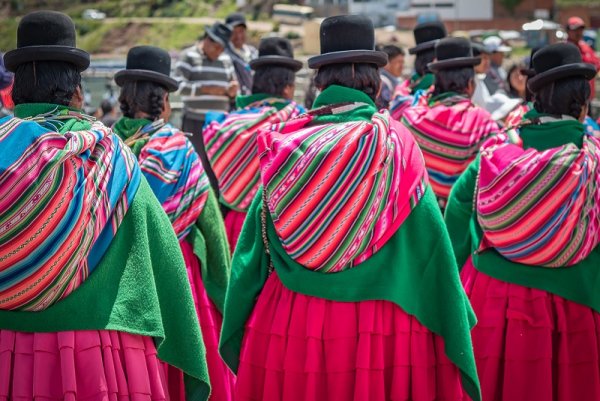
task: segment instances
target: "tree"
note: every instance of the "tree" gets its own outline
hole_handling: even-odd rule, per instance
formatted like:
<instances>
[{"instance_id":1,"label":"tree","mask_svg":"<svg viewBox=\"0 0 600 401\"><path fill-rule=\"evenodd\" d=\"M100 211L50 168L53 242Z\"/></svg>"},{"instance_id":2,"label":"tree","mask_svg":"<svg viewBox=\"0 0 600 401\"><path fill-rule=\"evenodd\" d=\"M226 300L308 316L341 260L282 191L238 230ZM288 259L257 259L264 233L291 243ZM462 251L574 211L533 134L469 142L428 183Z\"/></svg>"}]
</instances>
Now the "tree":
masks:
<instances>
[{"instance_id":1,"label":"tree","mask_svg":"<svg viewBox=\"0 0 600 401\"><path fill-rule=\"evenodd\" d=\"M515 10L522 1L523 0L500 0L500 2L503 6L510 14L514 16L515 12Z\"/></svg>"}]
</instances>

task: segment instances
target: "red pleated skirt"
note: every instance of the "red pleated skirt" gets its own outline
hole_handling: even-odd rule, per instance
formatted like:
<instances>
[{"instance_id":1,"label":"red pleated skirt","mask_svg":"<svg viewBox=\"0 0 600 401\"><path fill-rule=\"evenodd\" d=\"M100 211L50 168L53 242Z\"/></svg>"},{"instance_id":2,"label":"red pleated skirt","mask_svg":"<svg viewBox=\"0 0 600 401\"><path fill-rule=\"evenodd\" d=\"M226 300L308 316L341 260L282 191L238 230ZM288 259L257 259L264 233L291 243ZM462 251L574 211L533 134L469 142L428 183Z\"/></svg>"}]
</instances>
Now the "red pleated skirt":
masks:
<instances>
[{"instance_id":1,"label":"red pleated skirt","mask_svg":"<svg viewBox=\"0 0 600 401\"><path fill-rule=\"evenodd\" d=\"M219 339L222 322L222 316L214 304L209 298L202 281L200 264L198 258L194 255L192 247L188 242L180 242L186 265L196 309L206 351L206 355L211 387L210 401L232 401L235 377L223 361L218 352ZM183 389L183 380L182 375L178 378L171 373L169 377L169 387L174 395L176 388ZM181 390L176 393L181 395Z\"/></svg>"},{"instance_id":2,"label":"red pleated skirt","mask_svg":"<svg viewBox=\"0 0 600 401\"><path fill-rule=\"evenodd\" d=\"M79 400L91 401L126 400L167 400L168 396L164 374L152 338L115 331L71 331L52 333L29 333L0 330L0 400L30 401Z\"/></svg>"},{"instance_id":3,"label":"red pleated skirt","mask_svg":"<svg viewBox=\"0 0 600 401\"><path fill-rule=\"evenodd\" d=\"M406 400L417 401L448 400L456 401L466 399L461 386L458 370L446 357L442 338L432 333L395 304L384 301L337 302L295 293L284 287L274 272L269 278L248 321L242 346L235 396L236 401L256 400L269 401L281 400L290 401L363 401Z\"/></svg>"},{"instance_id":4,"label":"red pleated skirt","mask_svg":"<svg viewBox=\"0 0 600 401\"><path fill-rule=\"evenodd\" d=\"M229 210L226 215L224 219L225 227L228 240L230 247L231 255L234 251L239 238L247 213L233 210Z\"/></svg>"},{"instance_id":5,"label":"red pleated skirt","mask_svg":"<svg viewBox=\"0 0 600 401\"><path fill-rule=\"evenodd\" d=\"M472 332L474 349L484 401L600 401L600 315L590 308L567 300L551 293L501 281L477 271L469 259L461 273L461 278L479 322Z\"/></svg>"}]
</instances>

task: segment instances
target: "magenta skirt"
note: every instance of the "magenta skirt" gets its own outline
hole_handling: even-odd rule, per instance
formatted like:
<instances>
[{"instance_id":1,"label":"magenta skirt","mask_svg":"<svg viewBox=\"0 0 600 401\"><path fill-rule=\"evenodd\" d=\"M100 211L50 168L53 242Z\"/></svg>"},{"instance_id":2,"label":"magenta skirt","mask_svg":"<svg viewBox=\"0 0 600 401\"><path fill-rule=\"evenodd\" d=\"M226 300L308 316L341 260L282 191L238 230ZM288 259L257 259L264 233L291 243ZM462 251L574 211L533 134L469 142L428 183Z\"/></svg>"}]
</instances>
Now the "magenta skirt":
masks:
<instances>
[{"instance_id":1,"label":"magenta skirt","mask_svg":"<svg viewBox=\"0 0 600 401\"><path fill-rule=\"evenodd\" d=\"M236 401L274 400L297 401L361 401L410 400L415 401L450 400L455 401L467 399L462 390L458 369L445 357L443 339L430 331L396 305L386 301L336 302L292 292L283 286L276 273L269 277L248 320L241 351L235 397Z\"/></svg>"},{"instance_id":2,"label":"magenta skirt","mask_svg":"<svg viewBox=\"0 0 600 401\"><path fill-rule=\"evenodd\" d=\"M241 232L247 213L233 210L229 210L226 215L224 220L226 231L227 236L230 247L231 254L233 254Z\"/></svg>"},{"instance_id":3,"label":"magenta skirt","mask_svg":"<svg viewBox=\"0 0 600 401\"><path fill-rule=\"evenodd\" d=\"M222 360L218 352L219 339L222 322L222 316L208 296L202 282L200 262L194 254L191 245L184 241L180 242L186 265L189 279L204 342L211 387L210 401L232 401L235 378L233 374ZM173 394L181 394L183 390L175 392L176 388L183 389L183 377L169 372L169 388ZM177 399L172 396L172 400Z\"/></svg>"},{"instance_id":4,"label":"magenta skirt","mask_svg":"<svg viewBox=\"0 0 600 401\"><path fill-rule=\"evenodd\" d=\"M168 396L164 374L152 338L115 331L71 331L52 333L29 333L0 330L0 400L36 401L71 400L100 401L115 400L167 400Z\"/></svg>"},{"instance_id":5,"label":"magenta skirt","mask_svg":"<svg viewBox=\"0 0 600 401\"><path fill-rule=\"evenodd\" d=\"M461 273L461 279L479 321L472 333L475 354L484 401L600 401L600 315L590 308L567 300L551 293L501 281L477 271L469 258Z\"/></svg>"}]
</instances>

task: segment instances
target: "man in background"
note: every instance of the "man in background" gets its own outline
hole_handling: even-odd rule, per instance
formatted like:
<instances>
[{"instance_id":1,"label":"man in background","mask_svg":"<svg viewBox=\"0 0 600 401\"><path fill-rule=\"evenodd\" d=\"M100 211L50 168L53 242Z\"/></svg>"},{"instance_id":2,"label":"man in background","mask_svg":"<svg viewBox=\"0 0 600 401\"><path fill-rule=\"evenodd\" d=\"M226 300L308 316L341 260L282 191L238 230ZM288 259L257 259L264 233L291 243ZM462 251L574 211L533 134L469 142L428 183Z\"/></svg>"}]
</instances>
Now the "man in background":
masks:
<instances>
[{"instance_id":1,"label":"man in background","mask_svg":"<svg viewBox=\"0 0 600 401\"><path fill-rule=\"evenodd\" d=\"M246 43L247 39L247 29L246 20L243 14L239 13L233 13L226 18L225 22L232 31L231 38L226 47L225 52L231 59L234 69L237 82L239 83L241 95L247 95L251 94L252 82L253 74L248 63L257 57L258 53L256 48Z\"/></svg>"},{"instance_id":2,"label":"man in background","mask_svg":"<svg viewBox=\"0 0 600 401\"><path fill-rule=\"evenodd\" d=\"M586 63L593 64L600 71L600 60L593 49L583 39L583 35L585 27L585 24L582 18L574 16L569 18L566 26L567 38L568 42L572 43L578 47L581 53L583 62ZM595 78L590 81L591 91L591 99L595 98Z\"/></svg>"},{"instance_id":3,"label":"man in background","mask_svg":"<svg viewBox=\"0 0 600 401\"><path fill-rule=\"evenodd\" d=\"M225 112L229 111L231 102L238 93L238 84L234 77L234 69L228 56L222 57L231 37L231 29L225 24L218 22L206 28L204 36L193 46L183 51L177 64L175 75L181 81L179 90L184 104L182 130L194 134L191 140L196 148L203 147L201 134L207 113L215 111Z\"/></svg>"},{"instance_id":4,"label":"man in background","mask_svg":"<svg viewBox=\"0 0 600 401\"><path fill-rule=\"evenodd\" d=\"M382 82L381 90L379 98L380 106L387 108L392 98L395 89L401 82L401 77L404 66L404 53L403 49L395 45L390 44L381 47L380 50L388 55L388 63L384 68L380 69L380 73Z\"/></svg>"},{"instance_id":5,"label":"man in background","mask_svg":"<svg viewBox=\"0 0 600 401\"><path fill-rule=\"evenodd\" d=\"M503 91L506 95L509 91L507 80L507 73L503 66L503 62L506 54L510 52L512 48L503 44L503 42L501 38L497 36L490 36L483 41L483 44L490 54L489 56L490 60L490 67L485 79L486 85L491 95L493 95L499 91Z\"/></svg>"}]
</instances>

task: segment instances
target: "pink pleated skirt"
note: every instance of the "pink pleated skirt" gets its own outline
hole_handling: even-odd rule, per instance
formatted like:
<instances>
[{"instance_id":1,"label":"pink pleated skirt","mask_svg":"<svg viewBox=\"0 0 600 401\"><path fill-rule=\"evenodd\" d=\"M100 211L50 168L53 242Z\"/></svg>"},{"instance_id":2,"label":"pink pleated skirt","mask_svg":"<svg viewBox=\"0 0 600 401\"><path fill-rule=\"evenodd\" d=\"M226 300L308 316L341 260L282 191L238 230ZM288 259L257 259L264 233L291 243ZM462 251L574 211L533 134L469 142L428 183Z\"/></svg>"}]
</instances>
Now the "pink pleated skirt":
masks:
<instances>
[{"instance_id":1,"label":"pink pleated skirt","mask_svg":"<svg viewBox=\"0 0 600 401\"><path fill-rule=\"evenodd\" d=\"M168 400L168 394L164 375L152 338L115 331L71 331L52 333L26 333L0 329L0 400L30 401L79 400L91 401L126 400Z\"/></svg>"},{"instance_id":2,"label":"pink pleated skirt","mask_svg":"<svg viewBox=\"0 0 600 401\"><path fill-rule=\"evenodd\" d=\"M190 243L183 241L180 243L186 265L196 309L206 350L206 355L211 387L210 401L232 401L235 377L223 361L218 352L219 339L222 322L222 316L214 304L209 298L202 281L200 264L198 259L194 254ZM183 376L178 377L170 371L169 375L169 387L174 394L175 388L183 388ZM180 389L176 394L182 394Z\"/></svg>"},{"instance_id":3,"label":"pink pleated skirt","mask_svg":"<svg viewBox=\"0 0 600 401\"><path fill-rule=\"evenodd\" d=\"M450 400L455 401L467 399L462 389L457 368L445 357L443 339L430 331L396 305L386 301L336 302L295 293L284 287L274 272L269 278L248 321L242 346L235 396L236 401L276 400L295 401L363 401L408 400L415 401Z\"/></svg>"},{"instance_id":4,"label":"pink pleated skirt","mask_svg":"<svg viewBox=\"0 0 600 401\"><path fill-rule=\"evenodd\" d=\"M234 251L239 238L247 213L233 210L229 210L226 215L224 220L226 231L227 236L230 247L231 255Z\"/></svg>"},{"instance_id":5,"label":"pink pleated skirt","mask_svg":"<svg viewBox=\"0 0 600 401\"><path fill-rule=\"evenodd\" d=\"M600 401L600 315L590 308L567 300L551 293L501 281L477 271L469 259L461 273L461 278L479 322L472 332L475 354L484 401Z\"/></svg>"}]
</instances>

